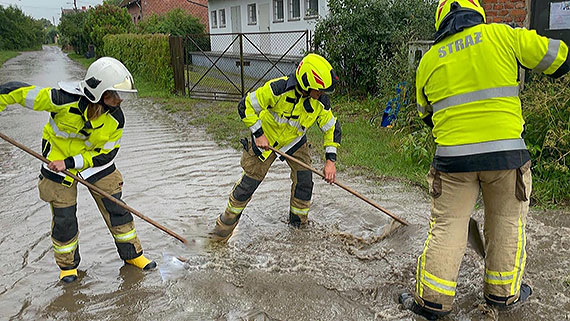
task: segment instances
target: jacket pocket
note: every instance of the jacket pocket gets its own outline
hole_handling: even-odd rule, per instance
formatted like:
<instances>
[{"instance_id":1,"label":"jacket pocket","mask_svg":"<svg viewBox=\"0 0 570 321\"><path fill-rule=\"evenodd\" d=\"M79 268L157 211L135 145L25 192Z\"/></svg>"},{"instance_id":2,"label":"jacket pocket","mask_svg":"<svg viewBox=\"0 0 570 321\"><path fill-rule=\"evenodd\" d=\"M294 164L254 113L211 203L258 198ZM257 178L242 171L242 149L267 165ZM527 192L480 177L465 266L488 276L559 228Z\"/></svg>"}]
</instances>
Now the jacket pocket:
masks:
<instances>
[{"instance_id":1,"label":"jacket pocket","mask_svg":"<svg viewBox=\"0 0 570 321\"><path fill-rule=\"evenodd\" d=\"M433 198L437 198L441 196L442 192L442 182L440 174L441 173L432 166L430 166L430 169L427 177L427 181L429 186L429 193Z\"/></svg>"},{"instance_id":2,"label":"jacket pocket","mask_svg":"<svg viewBox=\"0 0 570 321\"><path fill-rule=\"evenodd\" d=\"M527 195L530 188L525 182L525 175L530 175L530 170L531 162L530 160L523 164L520 168L516 169L516 178L515 195L518 200L525 202L529 200Z\"/></svg>"}]
</instances>

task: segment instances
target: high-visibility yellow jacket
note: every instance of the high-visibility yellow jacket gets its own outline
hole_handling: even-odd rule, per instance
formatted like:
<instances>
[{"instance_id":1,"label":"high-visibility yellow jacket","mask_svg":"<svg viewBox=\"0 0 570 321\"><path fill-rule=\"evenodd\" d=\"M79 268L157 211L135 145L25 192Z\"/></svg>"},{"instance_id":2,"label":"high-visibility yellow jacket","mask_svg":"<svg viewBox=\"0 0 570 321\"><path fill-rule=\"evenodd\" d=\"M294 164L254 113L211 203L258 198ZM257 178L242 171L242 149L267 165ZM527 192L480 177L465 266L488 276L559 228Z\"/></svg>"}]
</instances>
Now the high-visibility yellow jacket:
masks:
<instances>
[{"instance_id":1,"label":"high-visibility yellow jacket","mask_svg":"<svg viewBox=\"0 0 570 321\"><path fill-rule=\"evenodd\" d=\"M295 75L269 80L265 85L246 95L238 105L238 112L242 120L250 130L253 136L258 137L265 134L270 144L275 148L288 154L292 154L307 141L306 132L316 121L324 135L325 158L329 160L336 161L337 148L341 141L341 127L331 110L330 99L325 93L317 100L307 97L303 97L298 88ZM259 156L263 161L273 152L269 150L264 152Z\"/></svg>"},{"instance_id":2,"label":"high-visibility yellow jacket","mask_svg":"<svg viewBox=\"0 0 570 321\"><path fill-rule=\"evenodd\" d=\"M430 117L433 124L433 135L438 145L433 165L439 170L451 172L511 169L519 167L530 158L523 139L524 121L521 110L521 102L519 98L518 65L541 72L556 78L566 73L570 67L568 47L564 42L540 36L534 31L520 28L514 29L504 24L479 24L448 36L433 46L424 56L420 62L416 77L417 105L420 116L429 122Z\"/></svg>"},{"instance_id":3,"label":"high-visibility yellow jacket","mask_svg":"<svg viewBox=\"0 0 570 321\"><path fill-rule=\"evenodd\" d=\"M79 174L89 182L93 182L115 171L114 159L119 149L124 125L124 114L120 108L105 112L95 120L88 120L87 115L88 100L84 97L69 93L61 89L44 88L19 82L11 82L0 86L0 112L9 104L18 104L33 110L50 112L50 119L43 129L42 144L42 155L51 161L64 160L67 168L73 174ZM57 182L70 186L74 179L61 173L52 172L44 163L41 171L43 176Z\"/></svg>"}]
</instances>

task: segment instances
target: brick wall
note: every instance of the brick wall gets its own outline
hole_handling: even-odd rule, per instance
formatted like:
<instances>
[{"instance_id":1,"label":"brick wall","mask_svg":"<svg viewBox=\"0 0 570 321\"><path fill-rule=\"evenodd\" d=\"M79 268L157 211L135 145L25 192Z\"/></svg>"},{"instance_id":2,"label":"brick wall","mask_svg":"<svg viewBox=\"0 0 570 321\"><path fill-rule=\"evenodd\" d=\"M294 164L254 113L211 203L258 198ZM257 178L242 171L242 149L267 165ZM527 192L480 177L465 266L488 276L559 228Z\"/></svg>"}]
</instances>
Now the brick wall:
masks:
<instances>
[{"instance_id":1,"label":"brick wall","mask_svg":"<svg viewBox=\"0 0 570 321\"><path fill-rule=\"evenodd\" d=\"M180 8L186 12L191 14L199 18L201 22L205 25L205 31L208 32L209 28L208 8L203 7L189 2L185 0L142 0L141 5L143 9L144 17L148 17L154 13L160 15L161 15L171 10L176 8ZM206 6L208 5L208 0L191 0L194 2L202 4Z\"/></svg>"},{"instance_id":2,"label":"brick wall","mask_svg":"<svg viewBox=\"0 0 570 321\"><path fill-rule=\"evenodd\" d=\"M528 17L527 19L528 11L528 0L485 0L481 1L486 13L487 19L487 23L505 23L517 26L518 27L528 26Z\"/></svg>"}]
</instances>

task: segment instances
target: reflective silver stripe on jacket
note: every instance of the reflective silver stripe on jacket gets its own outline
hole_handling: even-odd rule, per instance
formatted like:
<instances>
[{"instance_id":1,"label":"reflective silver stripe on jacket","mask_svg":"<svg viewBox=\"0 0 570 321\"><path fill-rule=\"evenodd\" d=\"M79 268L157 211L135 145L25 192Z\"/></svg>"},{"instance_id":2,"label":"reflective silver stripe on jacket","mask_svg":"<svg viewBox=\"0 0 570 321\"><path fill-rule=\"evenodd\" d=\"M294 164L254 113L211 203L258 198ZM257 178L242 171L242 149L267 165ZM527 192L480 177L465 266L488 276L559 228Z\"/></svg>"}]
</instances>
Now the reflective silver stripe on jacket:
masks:
<instances>
[{"instance_id":1,"label":"reflective silver stripe on jacket","mask_svg":"<svg viewBox=\"0 0 570 321\"><path fill-rule=\"evenodd\" d=\"M73 157L75 165L74 168L77 169L81 169L84 165L84 159L82 155L80 154Z\"/></svg>"},{"instance_id":2,"label":"reflective silver stripe on jacket","mask_svg":"<svg viewBox=\"0 0 570 321\"><path fill-rule=\"evenodd\" d=\"M257 113L258 113L261 111L261 107L256 96L256 92L255 91L250 94L250 99L252 106Z\"/></svg>"},{"instance_id":3,"label":"reflective silver stripe on jacket","mask_svg":"<svg viewBox=\"0 0 570 321\"><path fill-rule=\"evenodd\" d=\"M34 89L29 90L26 96L25 101L25 107L29 109L34 109L35 101L36 98L39 93L43 88L41 87L36 86Z\"/></svg>"},{"instance_id":4,"label":"reflective silver stripe on jacket","mask_svg":"<svg viewBox=\"0 0 570 321\"><path fill-rule=\"evenodd\" d=\"M492 141L454 146L437 146L435 156L447 157L471 155L493 152L516 150L525 150L526 146L523 139L519 138L520 139L512 139Z\"/></svg>"},{"instance_id":5,"label":"reflective silver stripe on jacket","mask_svg":"<svg viewBox=\"0 0 570 321\"><path fill-rule=\"evenodd\" d=\"M80 172L82 177L85 179L86 179L103 170L113 165L114 163L115 162L111 161L110 162L104 165L95 167L88 168Z\"/></svg>"},{"instance_id":6,"label":"reflective silver stripe on jacket","mask_svg":"<svg viewBox=\"0 0 570 321\"><path fill-rule=\"evenodd\" d=\"M417 104L417 109L419 113L423 115L424 114L426 113L426 108L422 106L419 104Z\"/></svg>"},{"instance_id":7,"label":"reflective silver stripe on jacket","mask_svg":"<svg viewBox=\"0 0 570 321\"><path fill-rule=\"evenodd\" d=\"M486 99L504 97L513 97L518 96L519 92L519 86L510 86L506 87L491 88L472 92L449 97L437 102L433 104L433 112L435 113L443 109L453 106L469 103Z\"/></svg>"},{"instance_id":8,"label":"reflective silver stripe on jacket","mask_svg":"<svg viewBox=\"0 0 570 321\"><path fill-rule=\"evenodd\" d=\"M558 54L561 42L560 40L553 39L549 39L548 49L545 55L538 65L534 68L534 70L539 72L543 72L549 68L554 62Z\"/></svg>"},{"instance_id":9,"label":"reflective silver stripe on jacket","mask_svg":"<svg viewBox=\"0 0 570 321\"><path fill-rule=\"evenodd\" d=\"M305 133L306 129L303 128L301 124L297 121L296 121L278 116L276 113L270 110L269 110L275 121L280 124L287 124L291 126L296 128L299 132L304 133Z\"/></svg>"},{"instance_id":10,"label":"reflective silver stripe on jacket","mask_svg":"<svg viewBox=\"0 0 570 321\"><path fill-rule=\"evenodd\" d=\"M291 142L285 146L279 149L281 151L285 153L290 149L296 144L303 139L304 135L300 136L299 136L296 138Z\"/></svg>"},{"instance_id":11,"label":"reflective silver stripe on jacket","mask_svg":"<svg viewBox=\"0 0 570 321\"><path fill-rule=\"evenodd\" d=\"M321 130L323 133L328 131L329 129L333 127L336 122L336 119L333 117L331 117L331 118L326 124L321 127Z\"/></svg>"},{"instance_id":12,"label":"reflective silver stripe on jacket","mask_svg":"<svg viewBox=\"0 0 570 321\"><path fill-rule=\"evenodd\" d=\"M120 140L109 142L107 142L103 147L104 150L110 150L114 149L116 145L119 145L121 140L119 139Z\"/></svg>"},{"instance_id":13,"label":"reflective silver stripe on jacket","mask_svg":"<svg viewBox=\"0 0 570 321\"><path fill-rule=\"evenodd\" d=\"M49 122L52 128L52 129L56 135L57 136L65 138L77 138L85 140L87 139L84 135L80 134L70 133L65 132L59 129L54 120L50 116Z\"/></svg>"},{"instance_id":14,"label":"reflective silver stripe on jacket","mask_svg":"<svg viewBox=\"0 0 570 321\"><path fill-rule=\"evenodd\" d=\"M261 120L256 120L258 121L251 126L249 128L252 133L254 133L262 127L261 122Z\"/></svg>"},{"instance_id":15,"label":"reflective silver stripe on jacket","mask_svg":"<svg viewBox=\"0 0 570 321\"><path fill-rule=\"evenodd\" d=\"M325 149L325 153L332 153L336 154L337 152L337 148L333 146L326 146Z\"/></svg>"}]
</instances>

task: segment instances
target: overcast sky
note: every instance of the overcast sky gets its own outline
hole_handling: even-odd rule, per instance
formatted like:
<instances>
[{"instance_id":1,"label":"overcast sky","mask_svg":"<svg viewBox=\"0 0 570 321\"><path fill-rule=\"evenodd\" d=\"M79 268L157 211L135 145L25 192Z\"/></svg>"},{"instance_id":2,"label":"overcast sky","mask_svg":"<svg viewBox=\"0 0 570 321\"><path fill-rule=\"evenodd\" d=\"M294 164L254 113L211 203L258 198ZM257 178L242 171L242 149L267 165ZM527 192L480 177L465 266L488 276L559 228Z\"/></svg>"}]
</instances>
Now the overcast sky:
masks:
<instances>
[{"instance_id":1,"label":"overcast sky","mask_svg":"<svg viewBox=\"0 0 570 321\"><path fill-rule=\"evenodd\" d=\"M21 9L25 14L37 19L42 18L48 19L53 23L58 24L61 13L61 8L74 8L73 0L0 0L0 5L6 7L10 5L15 5ZM83 5L87 7L102 4L103 0L76 0L77 6L80 9Z\"/></svg>"}]
</instances>

